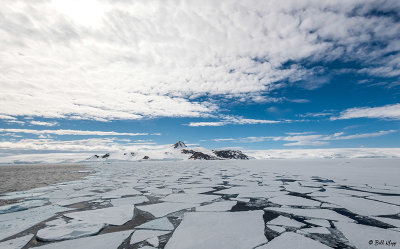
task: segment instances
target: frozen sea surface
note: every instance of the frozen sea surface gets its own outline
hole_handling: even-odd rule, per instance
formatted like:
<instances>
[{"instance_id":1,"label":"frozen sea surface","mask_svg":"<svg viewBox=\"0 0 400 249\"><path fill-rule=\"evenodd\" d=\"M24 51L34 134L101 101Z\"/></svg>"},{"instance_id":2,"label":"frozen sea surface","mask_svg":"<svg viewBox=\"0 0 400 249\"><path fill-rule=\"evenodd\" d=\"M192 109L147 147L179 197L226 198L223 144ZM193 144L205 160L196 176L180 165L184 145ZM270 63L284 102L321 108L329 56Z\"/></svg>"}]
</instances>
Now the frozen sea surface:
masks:
<instances>
[{"instance_id":1,"label":"frozen sea surface","mask_svg":"<svg viewBox=\"0 0 400 249\"><path fill-rule=\"evenodd\" d=\"M53 249L74 248L118 249L157 248L177 249L270 248L333 248L337 249L390 248L400 248L400 159L313 159L309 160L286 160L212 161L97 163L88 166L91 174L80 180L55 184L35 189L0 194L0 199L16 202L0 208L0 248L49 248Z\"/></svg>"}]
</instances>

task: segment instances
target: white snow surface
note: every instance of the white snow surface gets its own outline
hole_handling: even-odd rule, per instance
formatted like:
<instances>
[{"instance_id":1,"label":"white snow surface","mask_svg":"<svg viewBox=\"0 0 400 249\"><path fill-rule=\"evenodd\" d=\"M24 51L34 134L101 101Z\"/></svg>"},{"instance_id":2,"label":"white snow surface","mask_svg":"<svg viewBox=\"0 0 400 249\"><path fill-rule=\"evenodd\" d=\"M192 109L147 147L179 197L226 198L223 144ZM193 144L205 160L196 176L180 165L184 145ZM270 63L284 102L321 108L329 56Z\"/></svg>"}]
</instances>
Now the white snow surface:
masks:
<instances>
[{"instance_id":1,"label":"white snow surface","mask_svg":"<svg viewBox=\"0 0 400 249\"><path fill-rule=\"evenodd\" d=\"M246 212L195 212L185 213L182 223L177 228L168 242L165 249L198 249L203 248L234 249L245 249L252 248L267 241L264 235L263 211L248 211Z\"/></svg>"}]
</instances>

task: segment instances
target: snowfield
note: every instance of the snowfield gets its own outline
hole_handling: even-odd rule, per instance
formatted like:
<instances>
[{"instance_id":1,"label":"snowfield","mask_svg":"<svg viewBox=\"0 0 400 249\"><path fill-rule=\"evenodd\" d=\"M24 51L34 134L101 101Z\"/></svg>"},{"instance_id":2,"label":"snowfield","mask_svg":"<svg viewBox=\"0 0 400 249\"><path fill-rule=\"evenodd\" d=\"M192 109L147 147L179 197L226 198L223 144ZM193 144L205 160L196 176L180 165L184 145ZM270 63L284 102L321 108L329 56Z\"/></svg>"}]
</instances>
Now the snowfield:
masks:
<instances>
[{"instance_id":1,"label":"snowfield","mask_svg":"<svg viewBox=\"0 0 400 249\"><path fill-rule=\"evenodd\" d=\"M356 248L400 248L400 159L344 159L295 159L190 161L92 162L90 166L94 173L81 180L57 184L32 190L1 194L0 199L7 200L17 199L17 203L0 207L0 248L42 248L61 249L65 248L84 249L90 248L103 249L142 248L193 249L242 249L285 248L291 249Z\"/></svg>"}]
</instances>

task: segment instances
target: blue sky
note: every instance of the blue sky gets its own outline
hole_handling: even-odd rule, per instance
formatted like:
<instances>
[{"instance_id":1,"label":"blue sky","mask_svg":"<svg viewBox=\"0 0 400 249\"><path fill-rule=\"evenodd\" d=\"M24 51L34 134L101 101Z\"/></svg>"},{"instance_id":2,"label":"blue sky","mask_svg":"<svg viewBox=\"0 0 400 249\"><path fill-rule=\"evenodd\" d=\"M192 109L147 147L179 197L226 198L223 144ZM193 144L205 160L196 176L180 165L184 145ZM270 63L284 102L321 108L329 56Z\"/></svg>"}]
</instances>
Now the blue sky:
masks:
<instances>
[{"instance_id":1,"label":"blue sky","mask_svg":"<svg viewBox=\"0 0 400 249\"><path fill-rule=\"evenodd\" d=\"M375 147L397 148L400 144L400 3L396 1L280 1L279 4L265 1L185 1L118 1L94 0L80 1L6 1L0 11L0 59L0 155L52 152L101 152L160 146L180 140L209 148L238 147L246 149L344 148Z\"/></svg>"}]
</instances>

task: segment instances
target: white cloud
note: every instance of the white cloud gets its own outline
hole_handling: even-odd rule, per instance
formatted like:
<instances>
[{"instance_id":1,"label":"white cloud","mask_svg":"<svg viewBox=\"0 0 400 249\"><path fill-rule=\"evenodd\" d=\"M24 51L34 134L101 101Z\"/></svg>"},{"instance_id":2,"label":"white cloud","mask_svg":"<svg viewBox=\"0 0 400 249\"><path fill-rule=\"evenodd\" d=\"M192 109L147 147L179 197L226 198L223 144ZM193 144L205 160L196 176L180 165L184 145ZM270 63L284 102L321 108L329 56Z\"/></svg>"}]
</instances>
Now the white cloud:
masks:
<instances>
[{"instance_id":1,"label":"white cloud","mask_svg":"<svg viewBox=\"0 0 400 249\"><path fill-rule=\"evenodd\" d=\"M316 132L287 132L284 134L291 135L303 135L315 133Z\"/></svg>"},{"instance_id":2,"label":"white cloud","mask_svg":"<svg viewBox=\"0 0 400 249\"><path fill-rule=\"evenodd\" d=\"M26 123L24 121L16 120L7 120L6 122L10 124L16 124L23 125Z\"/></svg>"},{"instance_id":3,"label":"white cloud","mask_svg":"<svg viewBox=\"0 0 400 249\"><path fill-rule=\"evenodd\" d=\"M320 112L318 113L310 113L300 114L297 116L302 117L322 117L331 116L334 114L331 112Z\"/></svg>"},{"instance_id":4,"label":"white cloud","mask_svg":"<svg viewBox=\"0 0 400 249\"><path fill-rule=\"evenodd\" d=\"M15 133L35 134L36 135L50 134L59 135L83 135L104 136L132 136L153 135L160 135L157 133L152 134L146 133L125 133L110 131L101 131L69 130L64 129L52 130L44 130L22 129L8 129L0 128L0 132Z\"/></svg>"},{"instance_id":5,"label":"white cloud","mask_svg":"<svg viewBox=\"0 0 400 249\"><path fill-rule=\"evenodd\" d=\"M253 124L272 124L279 123L282 121L270 120L249 119L238 116L230 116L224 115L226 116L222 116L221 115L222 119L221 121L213 122L191 122L186 125L194 127L205 126L222 126L230 124L240 125Z\"/></svg>"},{"instance_id":6,"label":"white cloud","mask_svg":"<svg viewBox=\"0 0 400 249\"><path fill-rule=\"evenodd\" d=\"M282 145L287 146L314 146L329 145L330 141L339 140L348 140L355 139L376 137L385 135L397 132L397 130L387 130L385 131L381 131L369 133L347 135L343 132L335 133L330 135L314 134L308 134L311 132L295 133L289 133L288 132L289 136L266 136L252 137L248 137L233 139L228 139L231 141L247 143L259 142L270 141L280 141L287 142ZM217 142L224 141L224 139L214 139L212 140Z\"/></svg>"},{"instance_id":7,"label":"white cloud","mask_svg":"<svg viewBox=\"0 0 400 249\"><path fill-rule=\"evenodd\" d=\"M342 119L365 118L369 118L390 119L400 119L400 102L399 104L387 105L379 107L371 107L351 108L346 110L340 113L339 117L334 117L330 118L333 120Z\"/></svg>"},{"instance_id":8,"label":"white cloud","mask_svg":"<svg viewBox=\"0 0 400 249\"><path fill-rule=\"evenodd\" d=\"M12 120L16 120L16 118L8 115L1 115L0 113L0 119Z\"/></svg>"},{"instance_id":9,"label":"white cloud","mask_svg":"<svg viewBox=\"0 0 400 249\"><path fill-rule=\"evenodd\" d=\"M54 126L58 125L58 122L53 122L37 121L32 121L28 122L32 125L45 126Z\"/></svg>"},{"instance_id":10,"label":"white cloud","mask_svg":"<svg viewBox=\"0 0 400 249\"><path fill-rule=\"evenodd\" d=\"M235 141L237 139L230 138L227 138L223 139L212 139L212 141L221 142L231 141Z\"/></svg>"},{"instance_id":11,"label":"white cloud","mask_svg":"<svg viewBox=\"0 0 400 249\"><path fill-rule=\"evenodd\" d=\"M212 126L223 126L227 124L226 122L190 122L188 125L188 126L195 127Z\"/></svg>"},{"instance_id":12,"label":"white cloud","mask_svg":"<svg viewBox=\"0 0 400 249\"><path fill-rule=\"evenodd\" d=\"M76 1L33 1L3 0L0 12L0 58L0 93L0 114L10 116L31 116L35 117L108 120L119 119L140 119L144 117L205 117L218 111L218 102L205 101L196 97L235 98L258 102L273 100L263 97L272 90L286 86L286 82L300 81L305 88L313 89L327 82L321 75L323 68L305 68L301 62L330 62L336 60L350 61L361 64L367 69L359 72L392 77L400 74L397 56L386 56L398 52L400 24L390 17L373 13L399 11L400 5L396 0L367 1L355 0L350 1L283 0L278 2L261 0L245 1L234 0L222 1L207 0L203 1L108 1L104 0ZM79 8L72 7L79 2Z\"/></svg>"},{"instance_id":13,"label":"white cloud","mask_svg":"<svg viewBox=\"0 0 400 249\"><path fill-rule=\"evenodd\" d=\"M0 141L0 149L9 151L8 152L24 150L27 151L56 151L60 152L67 151L86 152L91 151L113 151L134 150L140 148L155 148L159 147L152 143L134 143L121 143L114 138L90 138L92 139L71 140L63 141L65 140L43 139L23 139L16 141Z\"/></svg>"}]
</instances>

